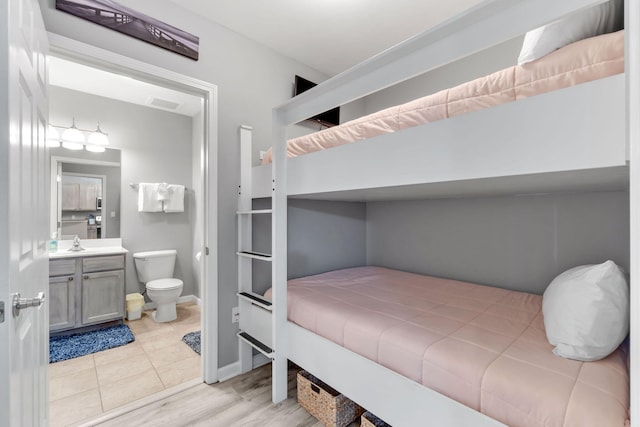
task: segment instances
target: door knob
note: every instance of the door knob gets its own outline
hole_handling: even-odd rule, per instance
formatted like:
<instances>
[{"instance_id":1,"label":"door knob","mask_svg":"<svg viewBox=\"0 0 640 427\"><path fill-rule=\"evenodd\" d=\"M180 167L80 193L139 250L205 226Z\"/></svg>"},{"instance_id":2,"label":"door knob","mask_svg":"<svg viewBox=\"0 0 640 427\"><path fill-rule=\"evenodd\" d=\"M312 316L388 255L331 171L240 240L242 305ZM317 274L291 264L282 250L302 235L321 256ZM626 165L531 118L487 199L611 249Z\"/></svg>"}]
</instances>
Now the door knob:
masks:
<instances>
[{"instance_id":1,"label":"door knob","mask_svg":"<svg viewBox=\"0 0 640 427\"><path fill-rule=\"evenodd\" d=\"M44 292L40 292L37 297L33 298L21 298L20 293L13 294L12 306L13 310L13 316L18 317L21 310L26 308L33 307L39 307L43 304L45 300L45 296Z\"/></svg>"}]
</instances>

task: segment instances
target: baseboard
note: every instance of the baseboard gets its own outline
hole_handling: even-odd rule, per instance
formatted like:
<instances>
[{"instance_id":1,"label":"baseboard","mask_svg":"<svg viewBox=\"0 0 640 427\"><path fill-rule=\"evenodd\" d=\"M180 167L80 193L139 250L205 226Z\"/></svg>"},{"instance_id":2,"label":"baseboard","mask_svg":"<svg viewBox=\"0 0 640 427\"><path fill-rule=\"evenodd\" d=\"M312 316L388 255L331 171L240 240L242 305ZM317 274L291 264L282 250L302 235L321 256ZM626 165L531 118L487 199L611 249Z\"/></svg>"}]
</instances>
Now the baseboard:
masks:
<instances>
[{"instance_id":1,"label":"baseboard","mask_svg":"<svg viewBox=\"0 0 640 427\"><path fill-rule=\"evenodd\" d=\"M194 295L188 295L184 296L178 297L177 304L187 303L191 303L191 302L195 303L199 306L201 306L201 300L197 297ZM143 311L155 309L157 306L157 304L153 302L146 302L143 307Z\"/></svg>"},{"instance_id":2,"label":"baseboard","mask_svg":"<svg viewBox=\"0 0 640 427\"><path fill-rule=\"evenodd\" d=\"M241 374L240 362L237 361L222 367L218 369L218 381L221 382L225 381Z\"/></svg>"},{"instance_id":3,"label":"baseboard","mask_svg":"<svg viewBox=\"0 0 640 427\"><path fill-rule=\"evenodd\" d=\"M267 364L271 363L271 359L264 355L260 353L259 353L255 355L254 354L252 364L254 369Z\"/></svg>"},{"instance_id":4,"label":"baseboard","mask_svg":"<svg viewBox=\"0 0 640 427\"><path fill-rule=\"evenodd\" d=\"M218 381L222 382L228 380L241 374L240 362L237 361L220 368L219 367L218 374ZM272 360L262 354L259 353L253 356L252 364L254 369L267 364Z\"/></svg>"}]
</instances>

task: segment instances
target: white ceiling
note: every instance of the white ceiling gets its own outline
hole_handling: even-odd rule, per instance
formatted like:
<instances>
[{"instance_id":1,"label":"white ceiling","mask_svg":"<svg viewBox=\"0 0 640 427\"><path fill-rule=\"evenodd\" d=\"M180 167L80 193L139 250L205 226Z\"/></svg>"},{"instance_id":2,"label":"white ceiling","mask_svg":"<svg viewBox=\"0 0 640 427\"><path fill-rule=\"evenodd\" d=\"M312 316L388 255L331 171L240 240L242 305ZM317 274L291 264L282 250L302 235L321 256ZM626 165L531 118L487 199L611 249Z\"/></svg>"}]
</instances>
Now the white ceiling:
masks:
<instances>
[{"instance_id":1,"label":"white ceiling","mask_svg":"<svg viewBox=\"0 0 640 427\"><path fill-rule=\"evenodd\" d=\"M170 0L181 6L271 48L280 53L331 76L344 70L479 3L484 0L251 0ZM197 97L61 59L52 56L50 70L50 84L96 95L191 116L200 111L201 100ZM177 109L165 108L152 104L153 98L177 104Z\"/></svg>"},{"instance_id":2,"label":"white ceiling","mask_svg":"<svg viewBox=\"0 0 640 427\"><path fill-rule=\"evenodd\" d=\"M127 77L51 56L50 63L49 84L108 98L119 100L188 116L193 116L201 110L201 98L181 92L154 85Z\"/></svg>"},{"instance_id":3,"label":"white ceiling","mask_svg":"<svg viewBox=\"0 0 640 427\"><path fill-rule=\"evenodd\" d=\"M170 0L175 3L247 37L255 40L281 53L328 75L332 76L481 2L482 0L264 0L229 0L225 1L185 0Z\"/></svg>"}]
</instances>

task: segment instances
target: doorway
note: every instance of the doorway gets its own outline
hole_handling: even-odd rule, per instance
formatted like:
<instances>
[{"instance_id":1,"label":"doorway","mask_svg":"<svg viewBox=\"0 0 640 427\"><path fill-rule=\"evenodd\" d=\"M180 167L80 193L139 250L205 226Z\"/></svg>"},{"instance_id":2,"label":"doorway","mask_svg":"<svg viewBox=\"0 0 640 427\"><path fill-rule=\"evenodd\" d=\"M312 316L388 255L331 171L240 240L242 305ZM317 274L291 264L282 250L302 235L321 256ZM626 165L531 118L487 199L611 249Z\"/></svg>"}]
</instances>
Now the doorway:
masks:
<instances>
[{"instance_id":1,"label":"doorway","mask_svg":"<svg viewBox=\"0 0 640 427\"><path fill-rule=\"evenodd\" d=\"M215 154L217 152L216 127L217 107L215 86L142 63L85 45L51 36L52 56L84 66L119 75L147 84L155 85L200 98L199 112L193 120L191 144L194 152L198 152L197 168L193 171L194 181L192 188L188 189L198 201L194 206L194 235L202 236L200 241L194 243L192 255L200 254L198 262L194 262L195 276L199 277L199 303L196 310L188 301L178 312L192 320L195 312L201 312L199 325L201 332L201 380L209 384L217 380L217 283L216 230L217 226L216 203L217 180ZM130 183L123 179L121 185L122 192L135 190L128 188ZM139 331L145 329L138 326Z\"/></svg>"}]
</instances>

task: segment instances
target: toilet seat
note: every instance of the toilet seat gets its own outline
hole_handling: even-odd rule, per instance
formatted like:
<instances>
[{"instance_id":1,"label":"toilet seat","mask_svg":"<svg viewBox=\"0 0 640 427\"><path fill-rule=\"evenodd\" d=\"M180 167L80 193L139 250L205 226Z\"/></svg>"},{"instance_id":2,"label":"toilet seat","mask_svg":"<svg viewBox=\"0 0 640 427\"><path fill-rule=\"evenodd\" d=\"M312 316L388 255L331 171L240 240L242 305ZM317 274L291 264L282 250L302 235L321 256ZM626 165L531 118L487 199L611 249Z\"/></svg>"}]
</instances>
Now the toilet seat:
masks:
<instances>
[{"instance_id":1,"label":"toilet seat","mask_svg":"<svg viewBox=\"0 0 640 427\"><path fill-rule=\"evenodd\" d=\"M183 285L182 280L173 278L166 278L164 279L159 279L150 281L146 285L146 289L154 291L168 291L177 289Z\"/></svg>"}]
</instances>

